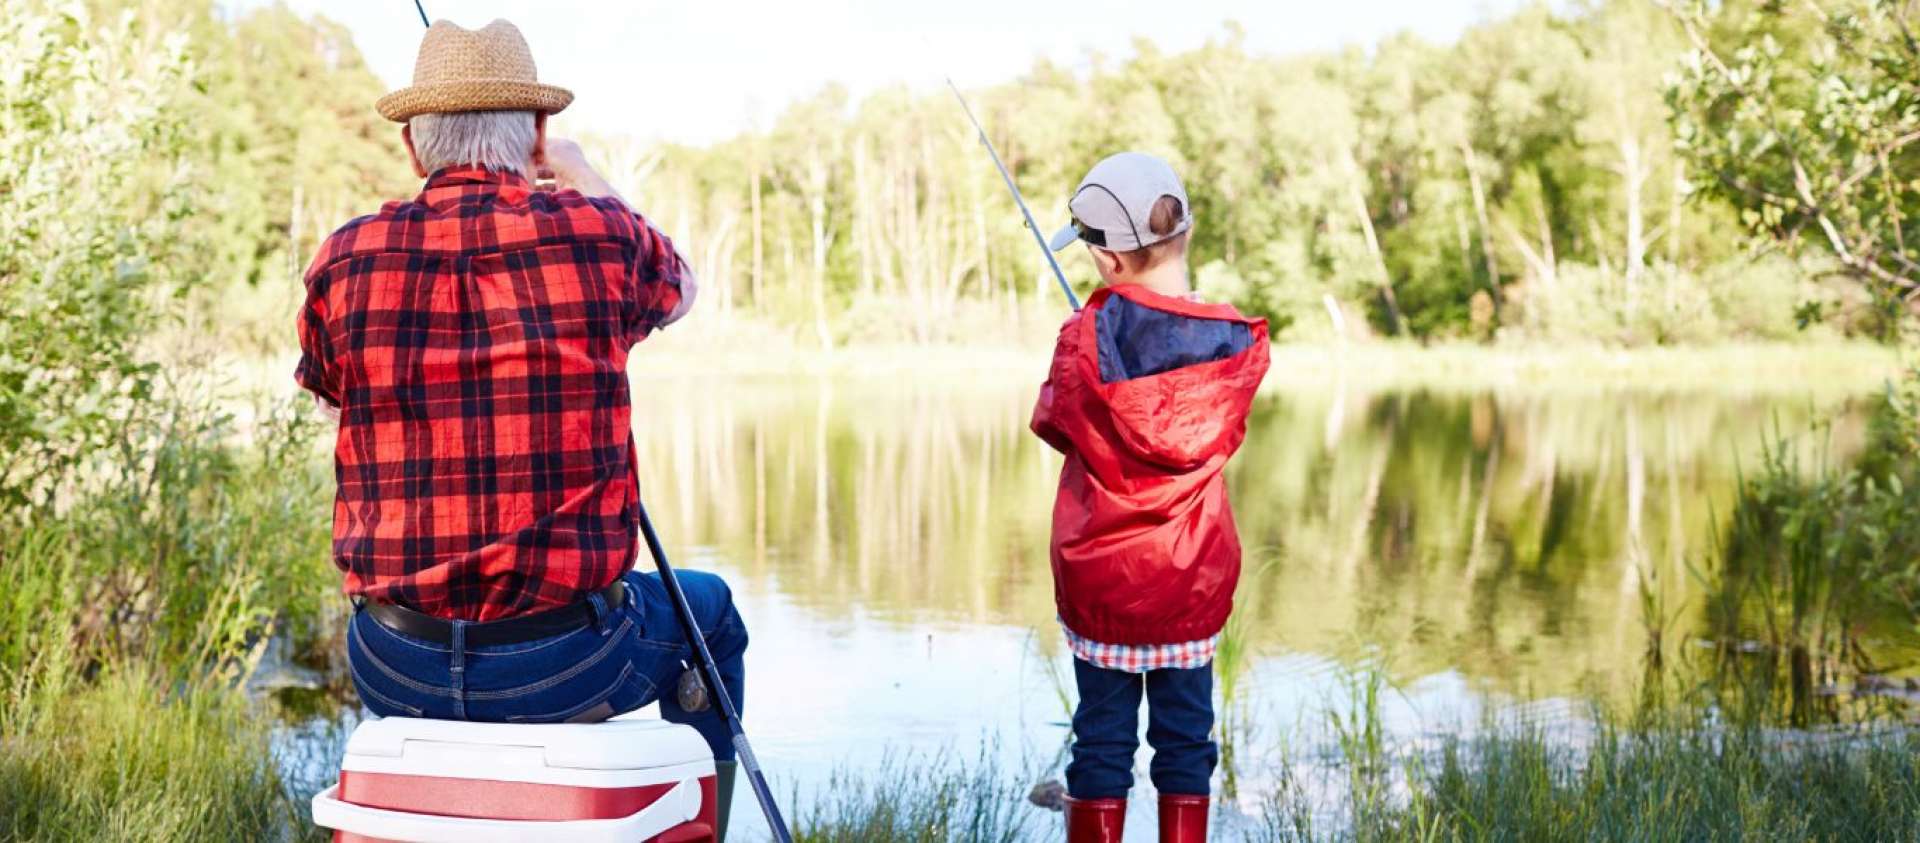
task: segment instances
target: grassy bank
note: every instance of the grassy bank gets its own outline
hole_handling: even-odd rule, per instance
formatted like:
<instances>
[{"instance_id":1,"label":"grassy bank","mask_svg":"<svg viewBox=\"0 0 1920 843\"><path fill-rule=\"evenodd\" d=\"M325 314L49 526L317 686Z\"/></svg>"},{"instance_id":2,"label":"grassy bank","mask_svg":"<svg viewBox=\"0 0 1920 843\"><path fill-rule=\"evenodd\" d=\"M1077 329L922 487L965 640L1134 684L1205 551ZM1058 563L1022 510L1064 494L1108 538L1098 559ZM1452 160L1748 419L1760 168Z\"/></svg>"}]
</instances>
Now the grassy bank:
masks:
<instances>
[{"instance_id":1,"label":"grassy bank","mask_svg":"<svg viewBox=\"0 0 1920 843\"><path fill-rule=\"evenodd\" d=\"M1828 339L1799 342L1712 343L1675 346L1613 347L1580 342L1503 344L1447 343L1420 345L1409 342L1281 343L1274 345L1267 389L1327 388L1334 385L1385 388L1596 390L1601 389L1728 389L1757 393L1816 390L1855 391L1874 388L1899 370L1900 353L1884 345ZM1036 381L1044 375L1058 323L1035 323L1022 341L961 345L876 344L825 350L783 331L749 321L698 318L652 337L636 353L629 372L636 378L722 375L771 377L797 375L888 377L929 371L943 376L966 375Z\"/></svg>"},{"instance_id":2,"label":"grassy bank","mask_svg":"<svg viewBox=\"0 0 1920 843\"><path fill-rule=\"evenodd\" d=\"M0 836L4 840L283 840L297 824L298 804L282 787L267 749L268 727L253 703L231 688L218 685L178 686L135 665L117 665L88 680L45 678L29 688L11 687L0 729Z\"/></svg>"},{"instance_id":3,"label":"grassy bank","mask_svg":"<svg viewBox=\"0 0 1920 843\"><path fill-rule=\"evenodd\" d=\"M1271 793L1244 794L1237 806L1216 808L1216 838L1294 843L1298 841L1752 840L1775 841L1908 839L1920 820L1920 736L1907 733L1809 733L1730 727L1705 711L1626 721L1601 719L1590 739L1584 726L1559 733L1539 729L1490 727L1480 736L1442 739L1437 746L1336 739L1327 755L1283 761ZM849 776L832 783L833 801L803 809L794 825L797 840L993 841L1058 839L1061 815L1025 804L1016 773L985 766L935 762L922 768L897 766L870 776ZM1330 732L1369 731L1366 711L1334 714ZM1133 795L1138 801L1152 799L1144 780ZM1150 809L1130 821L1150 821Z\"/></svg>"},{"instance_id":4,"label":"grassy bank","mask_svg":"<svg viewBox=\"0 0 1920 843\"><path fill-rule=\"evenodd\" d=\"M1450 743L1430 773L1416 777L1413 798L1368 815L1359 835L1374 839L1441 840L1888 840L1908 838L1920 820L1920 739L1910 734L1876 737L1782 735L1754 730L1723 731L1694 723L1646 731L1609 728L1583 753L1557 744L1549 735L1521 734Z\"/></svg>"},{"instance_id":5,"label":"grassy bank","mask_svg":"<svg viewBox=\"0 0 1920 843\"><path fill-rule=\"evenodd\" d=\"M1835 396L1873 390L1898 373L1903 362L1899 350L1871 343L1833 342L1737 344L1623 349L1583 345L1419 345L1389 342L1342 345L1281 344L1274 346L1265 390L1423 389L1459 392L1520 389L1549 393L1612 391L1708 391L1748 395L1801 394ZM865 379L915 378L946 389L1038 382L1045 377L1052 336L1049 331L1028 344L952 345L860 345L827 350L738 326L710 331L688 325L661 333L637 349L628 370L634 381L729 378L741 383L798 377ZM297 352L284 350L274 354L226 359L219 365L237 391L289 390Z\"/></svg>"},{"instance_id":6,"label":"grassy bank","mask_svg":"<svg viewBox=\"0 0 1920 843\"><path fill-rule=\"evenodd\" d=\"M284 787L270 754L268 712L243 689L271 636L301 641L331 589L331 570L325 558L325 496L309 456L312 431L284 409L258 412L259 434L243 450L236 447L230 418L189 409L197 400L127 429L113 458L79 471L59 504L10 513L0 545L0 759L0 840L283 840L299 830L299 796Z\"/></svg>"},{"instance_id":7,"label":"grassy bank","mask_svg":"<svg viewBox=\"0 0 1920 843\"><path fill-rule=\"evenodd\" d=\"M1356 786L1315 801L1296 790L1277 794L1261 817L1255 839L1274 841L1341 839L1394 841L1619 840L1887 840L1907 838L1920 818L1920 739L1910 734L1871 736L1785 734L1709 726L1703 719L1654 727L1604 726L1590 745L1579 747L1545 732L1503 732L1479 738L1446 740L1436 753L1397 753L1397 767L1373 767L1402 774L1400 792ZM1365 767L1381 759L1343 758L1333 775L1360 782L1381 774Z\"/></svg>"}]
</instances>

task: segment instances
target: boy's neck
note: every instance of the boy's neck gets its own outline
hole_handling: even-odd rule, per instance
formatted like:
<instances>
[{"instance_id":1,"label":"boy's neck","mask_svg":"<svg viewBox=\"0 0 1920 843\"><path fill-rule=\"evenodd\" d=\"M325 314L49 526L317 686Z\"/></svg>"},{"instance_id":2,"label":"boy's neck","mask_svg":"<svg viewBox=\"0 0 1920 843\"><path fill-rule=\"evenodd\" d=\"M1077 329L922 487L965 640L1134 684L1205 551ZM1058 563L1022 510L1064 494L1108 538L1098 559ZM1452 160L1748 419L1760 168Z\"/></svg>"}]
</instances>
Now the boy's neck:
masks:
<instances>
[{"instance_id":1,"label":"boy's neck","mask_svg":"<svg viewBox=\"0 0 1920 843\"><path fill-rule=\"evenodd\" d=\"M1184 297L1191 294L1192 290L1185 260L1170 261L1143 274L1133 282L1158 294L1170 297Z\"/></svg>"}]
</instances>

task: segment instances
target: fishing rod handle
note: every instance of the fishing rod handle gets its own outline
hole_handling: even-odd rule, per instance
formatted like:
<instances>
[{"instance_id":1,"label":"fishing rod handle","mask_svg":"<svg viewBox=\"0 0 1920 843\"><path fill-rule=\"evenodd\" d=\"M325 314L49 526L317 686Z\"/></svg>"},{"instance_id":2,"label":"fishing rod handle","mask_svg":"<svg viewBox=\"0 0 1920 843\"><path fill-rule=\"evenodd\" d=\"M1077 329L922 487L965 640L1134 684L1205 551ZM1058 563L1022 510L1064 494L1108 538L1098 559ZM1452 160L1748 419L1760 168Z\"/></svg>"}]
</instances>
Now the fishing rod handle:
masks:
<instances>
[{"instance_id":1,"label":"fishing rod handle","mask_svg":"<svg viewBox=\"0 0 1920 843\"><path fill-rule=\"evenodd\" d=\"M791 843L791 833L774 799L769 785L747 738L737 710L721 679L718 669L666 553L644 504L636 501L642 533L689 642L698 667L708 686L709 696L730 733L739 763L746 770L749 784L776 840L780 843Z\"/></svg>"},{"instance_id":2,"label":"fishing rod handle","mask_svg":"<svg viewBox=\"0 0 1920 843\"><path fill-rule=\"evenodd\" d=\"M708 693L731 731L737 735L741 733L738 713L724 685L719 682L718 668L688 601L647 514L641 505L640 515L643 534L682 627L701 673L709 686Z\"/></svg>"}]
</instances>

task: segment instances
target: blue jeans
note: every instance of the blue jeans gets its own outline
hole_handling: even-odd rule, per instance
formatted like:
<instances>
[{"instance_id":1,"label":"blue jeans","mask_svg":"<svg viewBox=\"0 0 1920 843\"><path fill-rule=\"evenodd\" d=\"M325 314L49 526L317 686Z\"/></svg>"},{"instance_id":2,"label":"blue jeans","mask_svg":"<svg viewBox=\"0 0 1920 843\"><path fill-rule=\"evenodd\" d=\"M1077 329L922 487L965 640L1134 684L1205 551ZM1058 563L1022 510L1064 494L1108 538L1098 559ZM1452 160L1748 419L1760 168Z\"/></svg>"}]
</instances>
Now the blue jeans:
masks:
<instances>
[{"instance_id":1,"label":"blue jeans","mask_svg":"<svg viewBox=\"0 0 1920 843\"><path fill-rule=\"evenodd\" d=\"M733 760L734 748L715 703L702 713L682 710L676 692L678 678L692 662L691 650L659 574L625 573L625 605L608 606L598 593L591 597L598 623L561 635L520 644L478 647L442 645L397 633L358 610L348 629L349 663L353 680L364 705L375 715L497 722L543 723L598 720L641 707L658 699L663 719L695 727L710 745L717 760ZM743 707L744 654L749 638L726 583L716 575L682 570L677 576L735 707ZM455 641L460 641L464 623L456 623Z\"/></svg>"},{"instance_id":2,"label":"blue jeans","mask_svg":"<svg viewBox=\"0 0 1920 843\"><path fill-rule=\"evenodd\" d=\"M1072 720L1074 740L1066 776L1069 795L1076 799L1124 799L1133 785L1133 760L1139 744L1138 717L1143 688L1149 710L1147 740L1154 750L1149 776L1162 794L1209 795L1211 776L1217 762L1217 747L1210 737L1213 720L1211 666L1188 669L1158 669L1142 674L1101 668L1076 658L1073 665L1080 699Z\"/></svg>"}]
</instances>

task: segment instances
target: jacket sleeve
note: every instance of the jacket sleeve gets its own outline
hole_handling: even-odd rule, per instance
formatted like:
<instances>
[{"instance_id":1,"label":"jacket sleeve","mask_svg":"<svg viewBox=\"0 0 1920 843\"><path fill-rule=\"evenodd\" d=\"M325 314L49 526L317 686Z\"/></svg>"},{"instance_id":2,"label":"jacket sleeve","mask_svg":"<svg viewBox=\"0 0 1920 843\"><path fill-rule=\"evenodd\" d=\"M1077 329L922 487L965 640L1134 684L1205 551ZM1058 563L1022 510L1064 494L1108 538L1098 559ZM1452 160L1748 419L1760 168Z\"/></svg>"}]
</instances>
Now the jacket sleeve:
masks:
<instances>
[{"instance_id":1,"label":"jacket sleeve","mask_svg":"<svg viewBox=\"0 0 1920 843\"><path fill-rule=\"evenodd\" d=\"M1047 380L1042 384L1030 424L1030 429L1051 447L1064 455L1074 451L1072 440L1065 427L1062 416L1067 402L1066 392L1072 389L1075 376L1070 362L1077 352L1075 338L1078 334L1074 329L1081 315L1077 312L1062 325Z\"/></svg>"}]
</instances>

